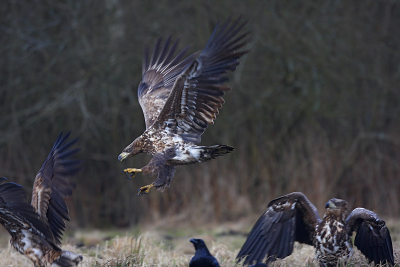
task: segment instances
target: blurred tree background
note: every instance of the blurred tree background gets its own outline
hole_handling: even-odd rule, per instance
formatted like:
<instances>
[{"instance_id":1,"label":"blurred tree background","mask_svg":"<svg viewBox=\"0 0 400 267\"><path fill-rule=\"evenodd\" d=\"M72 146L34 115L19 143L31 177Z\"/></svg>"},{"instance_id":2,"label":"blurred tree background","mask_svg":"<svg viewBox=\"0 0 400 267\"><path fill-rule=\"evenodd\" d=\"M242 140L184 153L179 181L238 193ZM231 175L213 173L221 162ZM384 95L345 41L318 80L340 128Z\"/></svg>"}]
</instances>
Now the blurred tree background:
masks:
<instances>
[{"instance_id":1,"label":"blurred tree background","mask_svg":"<svg viewBox=\"0 0 400 267\"><path fill-rule=\"evenodd\" d=\"M399 217L400 209L400 105L400 2L387 0L331 1L161 1L101 0L22 1L6 0L0 6L0 175L24 185L29 196L34 178L60 132L71 130L74 137L79 137L80 156L84 161L84 168L75 179L77 186L72 199L68 200L73 224L77 227L125 227L173 216L177 219L200 223L235 220L250 214L261 214L273 198L294 191L302 191L322 210L326 201L333 197L346 199L353 207L364 206L384 216ZM241 14L250 21L246 27L252 31L251 50L231 78L232 91L225 95L226 103L215 123L204 133L202 144L208 145L222 143L237 147L234 153L207 163L179 167L170 188L163 193L153 191L142 197L135 196L139 187L150 183L154 179L139 174L132 180L127 180L121 172L125 167L143 167L149 160L150 156L140 155L120 163L116 160L122 149L143 132L145 128L136 90L141 78L141 61L144 44L153 45L159 36L181 37L181 48L193 43L192 52L202 49L218 20Z\"/></svg>"}]
</instances>

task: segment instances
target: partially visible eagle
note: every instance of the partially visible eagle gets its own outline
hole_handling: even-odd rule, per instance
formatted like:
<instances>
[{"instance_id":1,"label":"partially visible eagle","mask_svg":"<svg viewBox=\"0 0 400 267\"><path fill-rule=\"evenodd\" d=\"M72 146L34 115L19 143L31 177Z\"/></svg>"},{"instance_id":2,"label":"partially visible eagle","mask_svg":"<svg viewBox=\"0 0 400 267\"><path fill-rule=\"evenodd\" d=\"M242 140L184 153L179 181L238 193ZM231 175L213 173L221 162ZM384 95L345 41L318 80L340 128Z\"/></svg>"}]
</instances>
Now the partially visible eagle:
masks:
<instances>
[{"instance_id":1,"label":"partially visible eagle","mask_svg":"<svg viewBox=\"0 0 400 267\"><path fill-rule=\"evenodd\" d=\"M331 199L325 204L326 211L321 221L316 208L302 192L295 192L272 200L268 205L268 209L258 220L249 234L247 239L237 256L238 261L245 258L244 263L251 264L255 261L260 264L267 256L266 264L280 258L284 258L292 254L294 242L296 241L314 246L316 250L316 257L321 266L335 266L339 263L348 261L353 254L351 236L355 230L356 234L354 243L370 262L394 265L394 261L392 243L389 231L384 222L373 212L363 208L356 208L351 213L347 202L340 199Z\"/></svg>"},{"instance_id":2,"label":"partially visible eagle","mask_svg":"<svg viewBox=\"0 0 400 267\"><path fill-rule=\"evenodd\" d=\"M23 187L15 183L8 182L0 184L0 223L4 226L11 236L10 243L16 250L30 258L36 267L58 266L62 267L77 266L82 259L82 256L69 251L63 251L59 246L61 243L61 236L65 228L65 224L64 220L69 220L68 209L63 198L71 196L74 185L68 178L76 173L80 170L81 161L72 158L80 149L69 149L78 141L75 139L66 143L70 133L64 135L61 133L57 139L51 151L43 165L37 174L34 183L32 201L30 206L27 202L26 195ZM0 178L0 182L4 182L7 178Z\"/></svg>"},{"instance_id":3,"label":"partially visible eagle","mask_svg":"<svg viewBox=\"0 0 400 267\"><path fill-rule=\"evenodd\" d=\"M118 158L120 161L140 153L147 153L153 155L151 161L144 167L140 169L130 168L123 170L132 178L138 171L148 175L158 175L157 179L151 184L140 188L138 194L148 193L152 186L161 191L169 187L177 165L190 164L207 161L231 152L235 149L227 145L197 146L208 124L212 124L224 102L223 96L225 92L231 89L225 82L229 80L224 74L234 71L239 64L239 58L247 52L240 49L247 43L248 32L242 33L243 28L247 22L243 22L240 17L233 22L229 19L221 25L217 25L203 50L184 59L187 48L174 57L178 42L174 42L171 48L171 38L170 36L162 46L162 38L159 39L150 58L147 49L144 53L142 79L138 88L138 98L143 111L146 125L146 131L123 150Z\"/></svg>"}]
</instances>

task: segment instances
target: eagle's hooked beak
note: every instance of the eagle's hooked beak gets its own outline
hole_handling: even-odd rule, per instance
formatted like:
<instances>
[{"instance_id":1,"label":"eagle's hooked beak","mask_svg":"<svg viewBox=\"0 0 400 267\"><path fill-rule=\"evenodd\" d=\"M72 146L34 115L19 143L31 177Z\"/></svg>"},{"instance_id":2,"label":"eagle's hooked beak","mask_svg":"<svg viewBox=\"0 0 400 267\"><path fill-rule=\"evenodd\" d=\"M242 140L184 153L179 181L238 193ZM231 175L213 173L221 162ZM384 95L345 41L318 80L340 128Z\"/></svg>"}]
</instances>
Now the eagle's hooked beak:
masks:
<instances>
[{"instance_id":1,"label":"eagle's hooked beak","mask_svg":"<svg viewBox=\"0 0 400 267\"><path fill-rule=\"evenodd\" d=\"M130 154L126 152L122 152L118 157L118 160L121 161L122 161L128 157L129 157Z\"/></svg>"},{"instance_id":2,"label":"eagle's hooked beak","mask_svg":"<svg viewBox=\"0 0 400 267\"><path fill-rule=\"evenodd\" d=\"M335 208L336 207L334 203L332 201L328 201L325 206L325 209L330 208Z\"/></svg>"}]
</instances>

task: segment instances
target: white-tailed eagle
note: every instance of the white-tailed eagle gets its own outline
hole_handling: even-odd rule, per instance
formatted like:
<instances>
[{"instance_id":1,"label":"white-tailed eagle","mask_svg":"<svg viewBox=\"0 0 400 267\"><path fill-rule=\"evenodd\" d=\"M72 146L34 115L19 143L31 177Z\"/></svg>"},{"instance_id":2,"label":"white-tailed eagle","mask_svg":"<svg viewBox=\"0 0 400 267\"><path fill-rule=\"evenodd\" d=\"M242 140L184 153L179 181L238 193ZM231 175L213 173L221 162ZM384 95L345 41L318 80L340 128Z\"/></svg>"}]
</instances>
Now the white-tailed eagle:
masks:
<instances>
[{"instance_id":1,"label":"white-tailed eagle","mask_svg":"<svg viewBox=\"0 0 400 267\"><path fill-rule=\"evenodd\" d=\"M120 161L140 153L147 153L153 155L151 161L141 169L130 168L123 170L132 178L138 171L148 175L158 175L156 180L151 184L140 188L138 194L148 193L152 186L161 191L169 187L177 165L184 165L207 161L231 152L235 149L227 145L197 146L208 124L212 124L224 102L223 96L225 92L231 89L229 85L225 84L228 79L225 74L234 71L239 64L239 58L247 52L240 49L247 43L248 32L243 33L242 30L246 23L239 18L234 21L228 20L221 25L217 25L203 50L184 59L187 47L174 57L178 42L172 43L170 36L163 45L161 37L155 46L151 58L147 49L144 53L142 79L138 88L138 98L144 114L146 128L145 132L124 149L118 158Z\"/></svg>"},{"instance_id":2,"label":"white-tailed eagle","mask_svg":"<svg viewBox=\"0 0 400 267\"><path fill-rule=\"evenodd\" d=\"M384 222L373 212L363 208L356 208L351 213L347 202L340 199L331 199L325 204L326 211L321 221L316 208L303 193L295 192L272 200L268 205L268 209L258 220L249 234L247 239L237 256L238 261L245 257L245 264L261 263L267 256L266 263L270 263L278 258L284 258L292 254L294 241L315 246L316 257L321 266L336 266L349 260L353 254L353 247L351 239L353 232L357 233L353 244L364 254L369 261L376 264L383 263L394 265L394 261L392 243L389 231Z\"/></svg>"},{"instance_id":3,"label":"white-tailed eagle","mask_svg":"<svg viewBox=\"0 0 400 267\"><path fill-rule=\"evenodd\" d=\"M77 266L82 259L82 256L69 251L63 251L59 246L61 243L61 236L65 228L65 224L64 220L69 220L68 209L63 198L71 196L74 184L68 179L80 170L81 161L71 158L77 153L79 149L69 149L76 143L77 139L65 143L71 133L64 135L60 134L42 167L37 174L34 183L32 201L30 206L27 202L26 195L23 187L15 183L8 182L4 183L6 178L0 178L0 199L0 223L4 226L11 236L10 242L13 247L22 254L26 255L33 262L35 267L43 267L58 266L62 267Z\"/></svg>"}]
</instances>

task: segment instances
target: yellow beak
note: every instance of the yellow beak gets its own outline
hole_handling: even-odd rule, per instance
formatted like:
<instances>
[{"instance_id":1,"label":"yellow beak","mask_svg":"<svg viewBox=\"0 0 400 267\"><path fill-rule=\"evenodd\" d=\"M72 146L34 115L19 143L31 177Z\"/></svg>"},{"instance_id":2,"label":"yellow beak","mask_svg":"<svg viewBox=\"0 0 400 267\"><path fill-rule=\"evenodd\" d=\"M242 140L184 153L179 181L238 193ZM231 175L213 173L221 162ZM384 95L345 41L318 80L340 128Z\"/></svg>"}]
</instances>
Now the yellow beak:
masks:
<instances>
[{"instance_id":1,"label":"yellow beak","mask_svg":"<svg viewBox=\"0 0 400 267\"><path fill-rule=\"evenodd\" d=\"M127 158L130 154L126 152L122 152L118 157L118 160L121 161L122 161Z\"/></svg>"}]
</instances>

